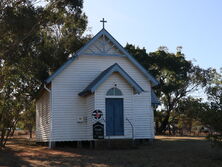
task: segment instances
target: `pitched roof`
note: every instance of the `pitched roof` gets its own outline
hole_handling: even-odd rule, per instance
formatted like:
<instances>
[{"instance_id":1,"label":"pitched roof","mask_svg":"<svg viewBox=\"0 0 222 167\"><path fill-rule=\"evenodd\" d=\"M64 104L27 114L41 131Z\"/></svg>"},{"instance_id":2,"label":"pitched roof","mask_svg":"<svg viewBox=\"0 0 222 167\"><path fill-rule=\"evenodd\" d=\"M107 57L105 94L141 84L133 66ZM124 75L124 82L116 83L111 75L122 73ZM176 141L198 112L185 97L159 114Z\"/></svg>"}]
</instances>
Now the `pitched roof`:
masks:
<instances>
[{"instance_id":1,"label":"pitched roof","mask_svg":"<svg viewBox=\"0 0 222 167\"><path fill-rule=\"evenodd\" d=\"M154 92L155 91L151 90L151 104L154 105L160 105L161 104L158 98Z\"/></svg>"},{"instance_id":2,"label":"pitched roof","mask_svg":"<svg viewBox=\"0 0 222 167\"><path fill-rule=\"evenodd\" d=\"M94 93L97 88L106 80L107 80L112 73L117 72L133 87L137 93L141 93L143 90L130 76L116 63L114 64L99 74L84 90L79 93L80 96L85 96L89 94Z\"/></svg>"},{"instance_id":3,"label":"pitched roof","mask_svg":"<svg viewBox=\"0 0 222 167\"><path fill-rule=\"evenodd\" d=\"M103 35L107 37L122 53L126 55L131 62L140 70L147 79L151 82L152 86L155 86L159 84L159 83L145 68L130 55L121 45L117 40L115 40L109 32L103 28L100 32L99 32L86 44L79 50L65 63L54 73L45 80L45 81L47 84L49 83L59 74L70 64L76 59L76 57L80 56L87 48Z\"/></svg>"}]
</instances>

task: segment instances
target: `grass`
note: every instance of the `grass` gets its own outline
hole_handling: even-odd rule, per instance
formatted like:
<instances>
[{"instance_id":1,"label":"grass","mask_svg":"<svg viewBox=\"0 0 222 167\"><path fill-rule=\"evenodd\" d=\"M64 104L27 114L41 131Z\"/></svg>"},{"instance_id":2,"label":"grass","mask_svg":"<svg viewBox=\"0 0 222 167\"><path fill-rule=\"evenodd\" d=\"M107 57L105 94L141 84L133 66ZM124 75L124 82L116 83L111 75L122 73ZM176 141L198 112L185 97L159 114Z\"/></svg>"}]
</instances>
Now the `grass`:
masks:
<instances>
[{"instance_id":1,"label":"grass","mask_svg":"<svg viewBox=\"0 0 222 167\"><path fill-rule=\"evenodd\" d=\"M11 139L6 148L0 152L0 166L12 166L14 167L19 166L26 167L37 166L80 167L132 167L150 167L148 166L157 167L194 167L222 167L222 151L212 148L208 142L204 138L198 137L172 137L158 136L153 144L142 145L135 149L103 149L98 150L69 148L70 147L61 148L57 148L53 150L49 150L47 147L41 146L37 146L31 142L24 138Z\"/></svg>"}]
</instances>

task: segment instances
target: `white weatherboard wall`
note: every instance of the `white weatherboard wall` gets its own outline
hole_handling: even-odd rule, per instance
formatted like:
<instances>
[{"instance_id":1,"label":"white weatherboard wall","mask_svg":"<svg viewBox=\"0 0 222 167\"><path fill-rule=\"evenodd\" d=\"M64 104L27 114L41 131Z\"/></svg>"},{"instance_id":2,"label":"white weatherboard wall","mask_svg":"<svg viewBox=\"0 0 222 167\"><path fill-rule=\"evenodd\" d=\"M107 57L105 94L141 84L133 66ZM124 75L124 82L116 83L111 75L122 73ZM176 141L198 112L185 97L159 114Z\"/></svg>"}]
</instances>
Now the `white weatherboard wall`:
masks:
<instances>
[{"instance_id":1,"label":"white weatherboard wall","mask_svg":"<svg viewBox=\"0 0 222 167\"><path fill-rule=\"evenodd\" d=\"M50 130L50 94L48 92L44 92L44 94L37 100L36 105L36 141L41 142L45 142L49 140Z\"/></svg>"},{"instance_id":2,"label":"white weatherboard wall","mask_svg":"<svg viewBox=\"0 0 222 167\"><path fill-rule=\"evenodd\" d=\"M154 120L152 112L153 112L151 105L147 102L147 98L151 95L150 94L149 92L146 92L139 95L134 95L133 98L133 107L135 112L134 117L135 136L136 139L143 139L150 138L154 138L153 133L154 129L153 128L153 124Z\"/></svg>"},{"instance_id":3,"label":"white weatherboard wall","mask_svg":"<svg viewBox=\"0 0 222 167\"><path fill-rule=\"evenodd\" d=\"M118 63L139 85L148 93L140 94L138 98L142 95L142 99L144 99L143 104L146 103L145 107L137 112L139 114L136 120L140 122L139 117L147 117L143 114L148 114L147 118L151 116L151 96L150 89L151 91L150 83L144 76L126 57L104 56L87 56L81 55L72 63L59 74L52 82L52 110L53 114L52 127L52 140L55 141L85 140L90 140L92 135L88 135L91 129L88 125L87 121L82 123L77 123L77 117L82 116L86 116L88 119L89 117L90 104L88 99L87 103L87 97L79 97L78 93L80 92L92 81L103 71L115 63ZM140 125L135 125L141 129L137 132L137 128L135 131L139 136L143 138L148 137L146 133L149 128L146 127L143 133ZM135 95L132 105L139 101ZM145 135L139 135L139 131ZM154 132L148 132L149 135ZM147 126L151 126L149 122ZM93 109L93 104L91 106ZM152 128L149 129L152 131ZM147 123L147 121L143 123Z\"/></svg>"},{"instance_id":4,"label":"white weatherboard wall","mask_svg":"<svg viewBox=\"0 0 222 167\"><path fill-rule=\"evenodd\" d=\"M92 113L95 109L95 98L93 93L92 95L86 96L88 97L84 97L82 98L86 98L87 110L87 115L86 113L87 121L87 137L86 137L87 139L92 140L93 138L93 122Z\"/></svg>"}]
</instances>

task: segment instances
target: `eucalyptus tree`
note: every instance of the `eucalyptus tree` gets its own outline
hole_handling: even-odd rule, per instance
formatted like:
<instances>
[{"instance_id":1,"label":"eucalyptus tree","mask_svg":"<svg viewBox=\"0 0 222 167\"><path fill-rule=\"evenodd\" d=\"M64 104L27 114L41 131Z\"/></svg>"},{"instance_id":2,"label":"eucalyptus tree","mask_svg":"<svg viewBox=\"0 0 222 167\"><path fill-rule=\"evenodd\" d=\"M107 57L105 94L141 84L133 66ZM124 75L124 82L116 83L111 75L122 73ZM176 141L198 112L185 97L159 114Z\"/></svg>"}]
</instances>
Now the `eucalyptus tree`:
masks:
<instances>
[{"instance_id":1,"label":"eucalyptus tree","mask_svg":"<svg viewBox=\"0 0 222 167\"><path fill-rule=\"evenodd\" d=\"M201 67L196 66L190 61L186 60L185 55L179 50L175 53L169 53L167 47L161 47L156 51L148 54L145 48L140 48L133 45L127 44L126 48L145 68L150 71L159 82L160 84L156 87L154 89L161 101L161 110L159 111L155 110L156 127L157 133L163 133L166 131L169 124L169 120L172 112L178 107L179 100L187 96L191 92L195 90L201 86L205 86L207 81L209 77L208 75L209 71L199 68Z\"/></svg>"},{"instance_id":2,"label":"eucalyptus tree","mask_svg":"<svg viewBox=\"0 0 222 167\"><path fill-rule=\"evenodd\" d=\"M25 104L32 103L32 101L36 95L41 83L45 79L61 65L87 41L89 37L82 34L86 31L87 23L87 16L82 12L83 4L83 0L46 0L44 5L38 4L39 0L0 0L0 71L0 93L1 91L0 100L0 122L1 146L3 146L7 138L7 135L13 124L20 116L22 112L26 111Z\"/></svg>"},{"instance_id":3,"label":"eucalyptus tree","mask_svg":"<svg viewBox=\"0 0 222 167\"><path fill-rule=\"evenodd\" d=\"M213 81L209 83L209 84L206 90L207 91L208 101L208 109L203 111L202 114L200 115L200 119L204 125L211 129L210 140L214 142L215 143L220 143L221 146L222 144L222 73L217 73L217 71L212 69L211 75L213 79Z\"/></svg>"}]
</instances>

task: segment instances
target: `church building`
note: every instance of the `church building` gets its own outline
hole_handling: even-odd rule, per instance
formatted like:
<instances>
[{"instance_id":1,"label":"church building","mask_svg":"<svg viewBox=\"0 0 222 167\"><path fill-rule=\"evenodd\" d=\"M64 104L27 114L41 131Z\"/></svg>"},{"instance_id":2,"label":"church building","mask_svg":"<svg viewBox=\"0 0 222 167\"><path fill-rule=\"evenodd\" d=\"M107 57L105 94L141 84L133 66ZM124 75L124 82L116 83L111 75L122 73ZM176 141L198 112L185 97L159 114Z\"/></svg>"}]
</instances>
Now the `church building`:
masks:
<instances>
[{"instance_id":1,"label":"church building","mask_svg":"<svg viewBox=\"0 0 222 167\"><path fill-rule=\"evenodd\" d=\"M113 139L154 139L154 119L153 106L159 105L159 101L152 90L152 87L158 85L158 81L134 59L104 27L88 43L79 50L63 65L53 74L49 78L45 80L44 88L40 96L36 101L36 142L47 142L51 143L67 141L87 141Z\"/></svg>"}]
</instances>

